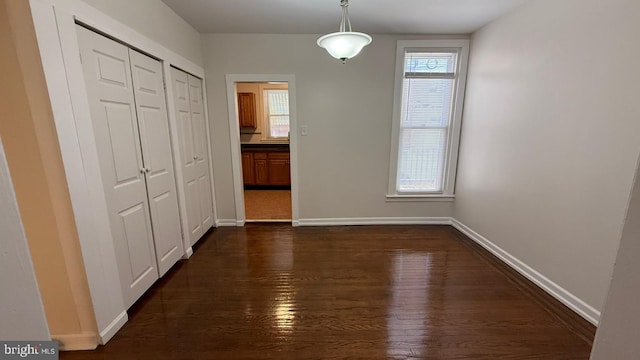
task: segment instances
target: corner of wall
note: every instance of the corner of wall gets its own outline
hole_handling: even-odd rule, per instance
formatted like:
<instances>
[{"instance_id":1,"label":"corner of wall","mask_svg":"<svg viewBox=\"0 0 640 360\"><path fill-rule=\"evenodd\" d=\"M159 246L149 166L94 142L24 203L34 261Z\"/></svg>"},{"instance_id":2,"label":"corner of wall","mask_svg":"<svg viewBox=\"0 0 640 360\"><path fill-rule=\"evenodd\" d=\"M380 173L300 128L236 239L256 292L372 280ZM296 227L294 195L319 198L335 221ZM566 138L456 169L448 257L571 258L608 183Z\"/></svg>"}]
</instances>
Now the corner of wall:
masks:
<instances>
[{"instance_id":1,"label":"corner of wall","mask_svg":"<svg viewBox=\"0 0 640 360\"><path fill-rule=\"evenodd\" d=\"M5 81L3 86L10 86L15 98L10 107L2 109L10 114L0 127L0 135L8 140L6 144L7 156L15 185L17 198L32 257L50 331L53 337L62 340L64 347L88 349L97 346L97 328L70 200L50 103L48 95L28 1L7 1L2 3L8 15L13 48L2 51L13 51L14 60L3 68L14 77L11 81Z\"/></svg>"}]
</instances>

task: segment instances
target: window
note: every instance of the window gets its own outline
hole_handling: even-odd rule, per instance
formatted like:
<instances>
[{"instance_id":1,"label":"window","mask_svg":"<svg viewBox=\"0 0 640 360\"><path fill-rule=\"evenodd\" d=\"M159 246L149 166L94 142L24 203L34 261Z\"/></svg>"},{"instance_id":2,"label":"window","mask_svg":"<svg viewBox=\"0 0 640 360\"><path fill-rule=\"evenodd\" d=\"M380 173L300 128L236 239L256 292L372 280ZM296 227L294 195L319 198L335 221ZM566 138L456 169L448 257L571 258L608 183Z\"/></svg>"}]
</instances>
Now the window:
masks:
<instances>
[{"instance_id":1,"label":"window","mask_svg":"<svg viewBox=\"0 0 640 360\"><path fill-rule=\"evenodd\" d=\"M272 139L279 138L288 138L289 134L289 103L288 90L284 89L265 89L263 93L265 112L265 120L267 131L267 137Z\"/></svg>"},{"instance_id":2,"label":"window","mask_svg":"<svg viewBox=\"0 0 640 360\"><path fill-rule=\"evenodd\" d=\"M396 74L393 127L392 151L388 197L440 197L453 195L465 80L468 54L468 40L418 40L416 41L398 41L396 65Z\"/></svg>"}]
</instances>

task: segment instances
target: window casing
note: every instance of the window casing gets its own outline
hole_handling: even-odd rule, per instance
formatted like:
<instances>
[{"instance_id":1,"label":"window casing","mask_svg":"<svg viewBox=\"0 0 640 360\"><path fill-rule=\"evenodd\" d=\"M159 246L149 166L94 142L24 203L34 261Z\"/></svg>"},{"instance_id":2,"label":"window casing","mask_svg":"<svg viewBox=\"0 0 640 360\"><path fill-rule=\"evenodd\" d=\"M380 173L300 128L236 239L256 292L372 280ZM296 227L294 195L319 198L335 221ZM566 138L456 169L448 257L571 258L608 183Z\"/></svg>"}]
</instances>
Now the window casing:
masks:
<instances>
[{"instance_id":1,"label":"window casing","mask_svg":"<svg viewBox=\"0 0 640 360\"><path fill-rule=\"evenodd\" d=\"M288 89L263 89L264 108L266 133L268 139L281 139L289 137L289 104Z\"/></svg>"},{"instance_id":2,"label":"window casing","mask_svg":"<svg viewBox=\"0 0 640 360\"><path fill-rule=\"evenodd\" d=\"M469 44L469 40L414 40L410 41L398 41L397 48L395 89L390 172L387 198L392 199L409 199L453 197L464 92Z\"/></svg>"}]
</instances>

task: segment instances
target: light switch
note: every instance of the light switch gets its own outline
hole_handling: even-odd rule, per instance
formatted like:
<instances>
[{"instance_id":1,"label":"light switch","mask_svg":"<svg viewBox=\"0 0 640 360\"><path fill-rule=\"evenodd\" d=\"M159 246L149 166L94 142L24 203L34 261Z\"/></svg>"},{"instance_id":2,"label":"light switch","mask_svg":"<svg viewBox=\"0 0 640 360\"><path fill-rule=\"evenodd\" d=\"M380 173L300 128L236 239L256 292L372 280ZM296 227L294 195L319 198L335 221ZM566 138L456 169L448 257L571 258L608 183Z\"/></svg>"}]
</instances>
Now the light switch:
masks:
<instances>
[{"instance_id":1,"label":"light switch","mask_svg":"<svg viewBox=\"0 0 640 360\"><path fill-rule=\"evenodd\" d=\"M308 127L307 125L303 125L299 128L301 128L301 131L300 132L301 136L307 136L308 134Z\"/></svg>"}]
</instances>

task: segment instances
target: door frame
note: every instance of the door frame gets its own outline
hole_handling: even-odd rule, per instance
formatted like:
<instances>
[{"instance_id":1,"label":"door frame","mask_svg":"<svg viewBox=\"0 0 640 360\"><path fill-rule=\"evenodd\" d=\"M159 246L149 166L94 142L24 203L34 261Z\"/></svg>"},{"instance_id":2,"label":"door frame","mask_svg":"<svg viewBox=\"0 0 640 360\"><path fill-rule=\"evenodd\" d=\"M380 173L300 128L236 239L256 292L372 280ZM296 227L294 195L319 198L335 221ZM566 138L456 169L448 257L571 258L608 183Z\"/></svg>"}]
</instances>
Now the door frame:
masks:
<instances>
[{"instance_id":1,"label":"door frame","mask_svg":"<svg viewBox=\"0 0 640 360\"><path fill-rule=\"evenodd\" d=\"M242 167L240 135L237 100L236 95L236 83L241 82L254 82L258 83L271 82L288 82L289 100L290 132L289 144L290 152L290 166L292 213L292 226L299 226L299 207L298 184L298 149L297 126L296 97L295 75L291 74L226 74L226 83L228 110L229 130L231 149L232 170L234 190L236 221L236 226L244 226L246 220L244 200L244 189Z\"/></svg>"}]
</instances>

